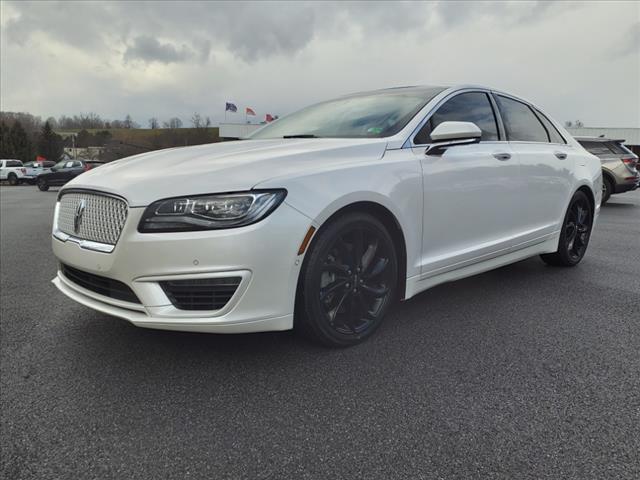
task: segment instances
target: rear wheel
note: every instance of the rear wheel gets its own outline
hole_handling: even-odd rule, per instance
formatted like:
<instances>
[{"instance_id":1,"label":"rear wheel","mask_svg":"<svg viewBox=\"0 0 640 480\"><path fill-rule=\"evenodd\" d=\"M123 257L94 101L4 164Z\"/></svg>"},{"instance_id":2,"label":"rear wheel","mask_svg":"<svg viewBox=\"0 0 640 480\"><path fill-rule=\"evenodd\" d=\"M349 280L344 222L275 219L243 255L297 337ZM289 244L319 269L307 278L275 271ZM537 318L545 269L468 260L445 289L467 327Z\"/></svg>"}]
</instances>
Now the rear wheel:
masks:
<instances>
[{"instance_id":1,"label":"rear wheel","mask_svg":"<svg viewBox=\"0 0 640 480\"><path fill-rule=\"evenodd\" d=\"M382 223L370 214L354 212L339 218L320 230L307 255L301 278L301 292L298 302L296 328L308 337L325 345L336 347L344 347L356 344L368 337L379 327L396 294L398 268L396 251L391 237Z\"/></svg>"},{"instance_id":2,"label":"rear wheel","mask_svg":"<svg viewBox=\"0 0 640 480\"><path fill-rule=\"evenodd\" d=\"M7 178L10 185L14 186L18 184L18 178L16 174L14 173L9 173Z\"/></svg>"},{"instance_id":3,"label":"rear wheel","mask_svg":"<svg viewBox=\"0 0 640 480\"><path fill-rule=\"evenodd\" d=\"M603 177L602 196L601 204L603 205L608 201L610 197L613 192L613 182L607 177Z\"/></svg>"},{"instance_id":4,"label":"rear wheel","mask_svg":"<svg viewBox=\"0 0 640 480\"><path fill-rule=\"evenodd\" d=\"M573 197L565 216L559 241L558 249L555 253L541 255L542 260L549 265L560 266L574 266L578 264L585 255L590 237L593 220L593 213L590 201L584 192L578 190Z\"/></svg>"},{"instance_id":5,"label":"rear wheel","mask_svg":"<svg viewBox=\"0 0 640 480\"><path fill-rule=\"evenodd\" d=\"M37 185L40 191L47 191L49 188L48 182L44 179L38 179L37 181Z\"/></svg>"}]
</instances>

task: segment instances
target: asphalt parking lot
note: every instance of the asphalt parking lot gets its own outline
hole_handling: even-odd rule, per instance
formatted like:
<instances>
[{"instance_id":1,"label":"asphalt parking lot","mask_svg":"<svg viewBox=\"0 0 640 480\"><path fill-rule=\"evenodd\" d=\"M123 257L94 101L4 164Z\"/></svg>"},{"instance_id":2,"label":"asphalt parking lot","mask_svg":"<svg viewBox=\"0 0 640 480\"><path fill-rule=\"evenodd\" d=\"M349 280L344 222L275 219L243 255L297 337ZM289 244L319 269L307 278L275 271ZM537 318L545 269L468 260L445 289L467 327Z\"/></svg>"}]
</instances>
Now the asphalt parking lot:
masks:
<instances>
[{"instance_id":1,"label":"asphalt parking lot","mask_svg":"<svg viewBox=\"0 0 640 480\"><path fill-rule=\"evenodd\" d=\"M50 225L56 192L39 192L35 187L1 187L1 218L1 476L8 479L208 478L212 479L341 478L640 478L640 191L613 197L602 213L585 260L575 269L550 268L535 258L462 281L440 286L396 307L379 332L365 344L345 350L329 350L310 345L289 332L232 336L162 332L135 328L124 321L92 311L65 298L50 283L57 265L50 251Z\"/></svg>"}]
</instances>

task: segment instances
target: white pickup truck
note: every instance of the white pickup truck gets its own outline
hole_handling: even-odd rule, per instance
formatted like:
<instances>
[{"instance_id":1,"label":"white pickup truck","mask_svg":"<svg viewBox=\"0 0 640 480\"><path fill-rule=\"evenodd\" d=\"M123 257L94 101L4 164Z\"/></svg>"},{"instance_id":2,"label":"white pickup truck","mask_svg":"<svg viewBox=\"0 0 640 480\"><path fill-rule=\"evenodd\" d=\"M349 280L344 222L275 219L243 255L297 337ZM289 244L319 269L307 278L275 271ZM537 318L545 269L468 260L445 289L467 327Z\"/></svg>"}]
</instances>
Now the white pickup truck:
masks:
<instances>
[{"instance_id":1,"label":"white pickup truck","mask_svg":"<svg viewBox=\"0 0 640 480\"><path fill-rule=\"evenodd\" d=\"M24 180L30 184L35 185L36 181L38 175L51 172L51 167L53 167L56 162L50 161L38 161L28 162L24 164L26 171L24 176Z\"/></svg>"},{"instance_id":2,"label":"white pickup truck","mask_svg":"<svg viewBox=\"0 0 640 480\"><path fill-rule=\"evenodd\" d=\"M2 159L0 162L0 180L7 180L10 185L16 185L20 183L25 180L26 168L24 168L23 164L20 160L10 159Z\"/></svg>"}]
</instances>

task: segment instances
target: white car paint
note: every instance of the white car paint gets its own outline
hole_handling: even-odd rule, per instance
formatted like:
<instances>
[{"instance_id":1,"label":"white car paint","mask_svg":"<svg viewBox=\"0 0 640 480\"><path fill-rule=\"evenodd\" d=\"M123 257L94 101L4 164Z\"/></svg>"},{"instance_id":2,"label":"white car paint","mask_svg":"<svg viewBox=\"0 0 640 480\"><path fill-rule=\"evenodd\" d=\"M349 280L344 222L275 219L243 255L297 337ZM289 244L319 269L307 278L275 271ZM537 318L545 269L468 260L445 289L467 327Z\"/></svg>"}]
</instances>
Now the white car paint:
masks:
<instances>
[{"instance_id":1,"label":"white car paint","mask_svg":"<svg viewBox=\"0 0 640 480\"><path fill-rule=\"evenodd\" d=\"M456 94L472 91L492 92L481 87L467 86L446 89L426 104L402 130L391 137L366 139L305 139L249 140L156 151L113 162L76 178L61 189L60 195L71 189L86 189L119 195L127 201L130 213L113 253L103 253L81 248L77 243L52 238L54 254L64 263L91 273L119 280L132 288L143 305L114 300L79 287L59 272L53 282L64 294L85 305L144 327L225 333L291 329L293 325L296 290L304 256L297 252L310 226L320 229L327 220L342 208L362 201L377 204L392 213L403 234L406 253L405 300L434 285L474 274L535 255L556 251L563 217L573 193L584 185L592 194L598 215L601 192L601 163L581 147L560 125L554 122L567 144L495 141L452 147L441 156L425 156L425 146L413 146L412 136L437 108ZM189 195L242 191L252 189L287 189L286 200L270 216L253 225L225 230L164 233L138 233L137 226L146 206L158 200ZM218 311L187 311L176 309L157 283L161 279L177 279L232 275L242 276L242 283L228 304ZM563 160L555 155L559 152L567 155Z\"/></svg>"}]
</instances>

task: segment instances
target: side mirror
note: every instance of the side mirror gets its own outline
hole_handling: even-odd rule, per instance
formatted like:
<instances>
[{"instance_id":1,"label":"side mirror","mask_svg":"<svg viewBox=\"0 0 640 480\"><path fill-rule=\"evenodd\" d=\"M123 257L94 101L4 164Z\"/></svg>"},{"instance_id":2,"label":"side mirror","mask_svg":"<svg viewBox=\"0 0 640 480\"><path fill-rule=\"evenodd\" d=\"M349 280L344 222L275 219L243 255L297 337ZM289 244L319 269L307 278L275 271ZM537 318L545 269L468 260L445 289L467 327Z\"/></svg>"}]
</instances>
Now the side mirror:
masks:
<instances>
[{"instance_id":1,"label":"side mirror","mask_svg":"<svg viewBox=\"0 0 640 480\"><path fill-rule=\"evenodd\" d=\"M438 125L431 133L431 138L433 142L425 151L425 155L441 155L448 148L453 146L473 144L480 141L482 133L478 126L471 122L446 121Z\"/></svg>"}]
</instances>

